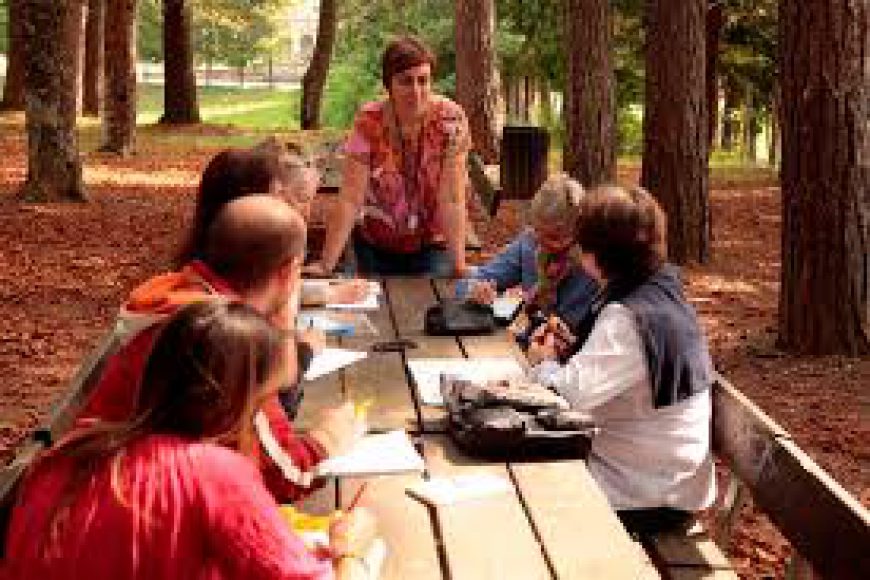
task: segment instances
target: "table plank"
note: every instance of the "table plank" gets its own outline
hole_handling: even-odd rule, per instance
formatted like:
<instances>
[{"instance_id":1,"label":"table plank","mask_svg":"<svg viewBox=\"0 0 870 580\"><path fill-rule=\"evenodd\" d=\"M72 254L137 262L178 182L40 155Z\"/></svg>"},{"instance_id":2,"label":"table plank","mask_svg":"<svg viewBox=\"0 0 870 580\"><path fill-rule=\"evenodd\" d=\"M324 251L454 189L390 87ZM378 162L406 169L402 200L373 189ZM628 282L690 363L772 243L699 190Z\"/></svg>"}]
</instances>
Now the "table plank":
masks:
<instances>
[{"instance_id":1,"label":"table plank","mask_svg":"<svg viewBox=\"0 0 870 580\"><path fill-rule=\"evenodd\" d=\"M480 499L461 502L451 506L439 506L435 509L438 529L444 548L450 579L455 580L500 580L504 578L549 579L551 575L540 547L517 495L512 492ZM424 450L430 471L435 477L487 472L510 480L506 465L497 463L477 464L461 455L447 438L442 436L426 436Z\"/></svg>"},{"instance_id":2,"label":"table plank","mask_svg":"<svg viewBox=\"0 0 870 580\"><path fill-rule=\"evenodd\" d=\"M367 358L344 369L344 388L345 396L354 401L372 400L367 416L370 429L379 431L399 428L417 432L420 428L415 404L409 388L404 364L400 353L394 352L370 353ZM342 345L347 348L356 349L366 349L370 343L369 339L343 338Z\"/></svg>"},{"instance_id":3,"label":"table plank","mask_svg":"<svg viewBox=\"0 0 870 580\"><path fill-rule=\"evenodd\" d=\"M417 344L417 348L407 351L406 355L408 359L415 358L463 358L462 353L455 338L451 337L422 336L414 339ZM419 405L422 422L421 428L423 433L444 433L446 429L446 413L442 407ZM419 400L415 390L413 395ZM412 380L409 374L408 380ZM410 385L411 390L415 388Z\"/></svg>"},{"instance_id":4,"label":"table plank","mask_svg":"<svg viewBox=\"0 0 870 580\"><path fill-rule=\"evenodd\" d=\"M638 543L633 542L581 460L555 462L511 463L509 467L544 546L545 551L559 579L588 578L605 578L609 579L651 577L649 560Z\"/></svg>"},{"instance_id":5,"label":"table plank","mask_svg":"<svg viewBox=\"0 0 870 580\"><path fill-rule=\"evenodd\" d=\"M396 329L398 336L407 337L418 337L424 334L425 310L439 301L428 278L392 278L385 280L390 304L395 321Z\"/></svg>"},{"instance_id":6,"label":"table plank","mask_svg":"<svg viewBox=\"0 0 870 580\"><path fill-rule=\"evenodd\" d=\"M371 511L376 518L379 536L387 542L387 557L380 578L386 580L440 580L443 576L429 508L405 494L405 487L420 480L420 475L398 475L367 479L369 484L359 503ZM347 478L340 481L341 508L346 508L364 480Z\"/></svg>"}]
</instances>

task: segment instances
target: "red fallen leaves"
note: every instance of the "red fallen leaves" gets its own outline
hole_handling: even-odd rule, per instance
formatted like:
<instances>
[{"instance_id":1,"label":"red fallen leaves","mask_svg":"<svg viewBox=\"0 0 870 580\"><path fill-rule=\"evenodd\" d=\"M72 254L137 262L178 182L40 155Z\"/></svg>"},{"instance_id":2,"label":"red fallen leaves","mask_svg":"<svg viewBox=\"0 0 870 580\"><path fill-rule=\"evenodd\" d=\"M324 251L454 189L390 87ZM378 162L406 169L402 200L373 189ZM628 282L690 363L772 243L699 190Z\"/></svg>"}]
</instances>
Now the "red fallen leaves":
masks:
<instances>
[{"instance_id":1,"label":"red fallen leaves","mask_svg":"<svg viewBox=\"0 0 870 580\"><path fill-rule=\"evenodd\" d=\"M167 268L191 214L197 176L216 149L181 150L177 144L143 143L144 154L124 159L91 153L84 155L85 176L91 201L86 204L20 205L13 196L24 175L24 142L17 127L1 126L0 135L0 239L0 355L0 456L7 460L13 447L44 418L79 362L113 318L120 300L136 283ZM779 190L760 183L743 188L714 191L712 201L714 231L711 264L687 269L688 292L707 329L716 364L727 377L795 436L798 444L860 500L870 506L870 425L866 418L870 380L870 360L794 357L780 352L774 347L779 269ZM781 577L790 548L764 516L751 508L744 511L735 530L732 561L744 578ZM522 202L503 202L496 219L488 223L472 202L474 226L485 247L472 261L486 260L519 231L524 213ZM314 210L314 221L323 221L326 199ZM636 169L621 171L622 181L636 181Z\"/></svg>"}]
</instances>

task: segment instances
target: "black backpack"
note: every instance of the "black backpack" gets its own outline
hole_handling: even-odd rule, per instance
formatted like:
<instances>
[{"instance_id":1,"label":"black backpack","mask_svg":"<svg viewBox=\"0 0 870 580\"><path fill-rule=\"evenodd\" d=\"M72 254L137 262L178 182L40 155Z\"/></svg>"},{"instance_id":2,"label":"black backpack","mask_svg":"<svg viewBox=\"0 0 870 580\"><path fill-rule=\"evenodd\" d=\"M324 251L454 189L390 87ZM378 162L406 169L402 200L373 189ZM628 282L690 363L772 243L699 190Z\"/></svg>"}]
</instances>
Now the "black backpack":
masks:
<instances>
[{"instance_id":1,"label":"black backpack","mask_svg":"<svg viewBox=\"0 0 870 580\"><path fill-rule=\"evenodd\" d=\"M441 388L448 415L448 433L458 446L470 455L492 459L584 458L588 455L591 439L596 431L593 421L586 415L569 409L564 399L540 386L530 384L523 388L512 388L504 381L494 381L483 385L442 375Z\"/></svg>"}]
</instances>

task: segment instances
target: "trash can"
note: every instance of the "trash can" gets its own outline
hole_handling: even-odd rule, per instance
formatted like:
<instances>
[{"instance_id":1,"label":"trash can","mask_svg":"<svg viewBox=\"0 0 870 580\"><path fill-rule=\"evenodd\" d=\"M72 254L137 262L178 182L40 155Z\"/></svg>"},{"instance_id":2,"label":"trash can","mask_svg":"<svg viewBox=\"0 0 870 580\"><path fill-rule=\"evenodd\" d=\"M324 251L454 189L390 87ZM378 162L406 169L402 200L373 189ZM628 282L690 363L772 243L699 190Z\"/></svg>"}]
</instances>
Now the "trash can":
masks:
<instances>
[{"instance_id":1,"label":"trash can","mask_svg":"<svg viewBox=\"0 0 870 580\"><path fill-rule=\"evenodd\" d=\"M549 134L545 128L533 126L504 126L501 144L500 182L502 190L502 199L530 199L547 177L548 168Z\"/></svg>"}]
</instances>

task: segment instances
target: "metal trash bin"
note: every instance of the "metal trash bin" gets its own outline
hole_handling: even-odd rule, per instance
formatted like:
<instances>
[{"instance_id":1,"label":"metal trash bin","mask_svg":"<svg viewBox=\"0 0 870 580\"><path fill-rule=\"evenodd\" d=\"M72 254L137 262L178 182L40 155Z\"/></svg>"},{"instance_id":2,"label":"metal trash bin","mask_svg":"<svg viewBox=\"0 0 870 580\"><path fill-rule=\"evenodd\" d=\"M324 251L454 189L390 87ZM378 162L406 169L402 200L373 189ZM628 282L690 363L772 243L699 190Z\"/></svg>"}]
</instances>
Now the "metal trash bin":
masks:
<instances>
[{"instance_id":1,"label":"metal trash bin","mask_svg":"<svg viewBox=\"0 0 870 580\"><path fill-rule=\"evenodd\" d=\"M500 181L502 198L526 200L532 198L539 187L547 179L548 169L549 133L545 128L533 126L504 126L502 135L501 146Z\"/></svg>"}]
</instances>

